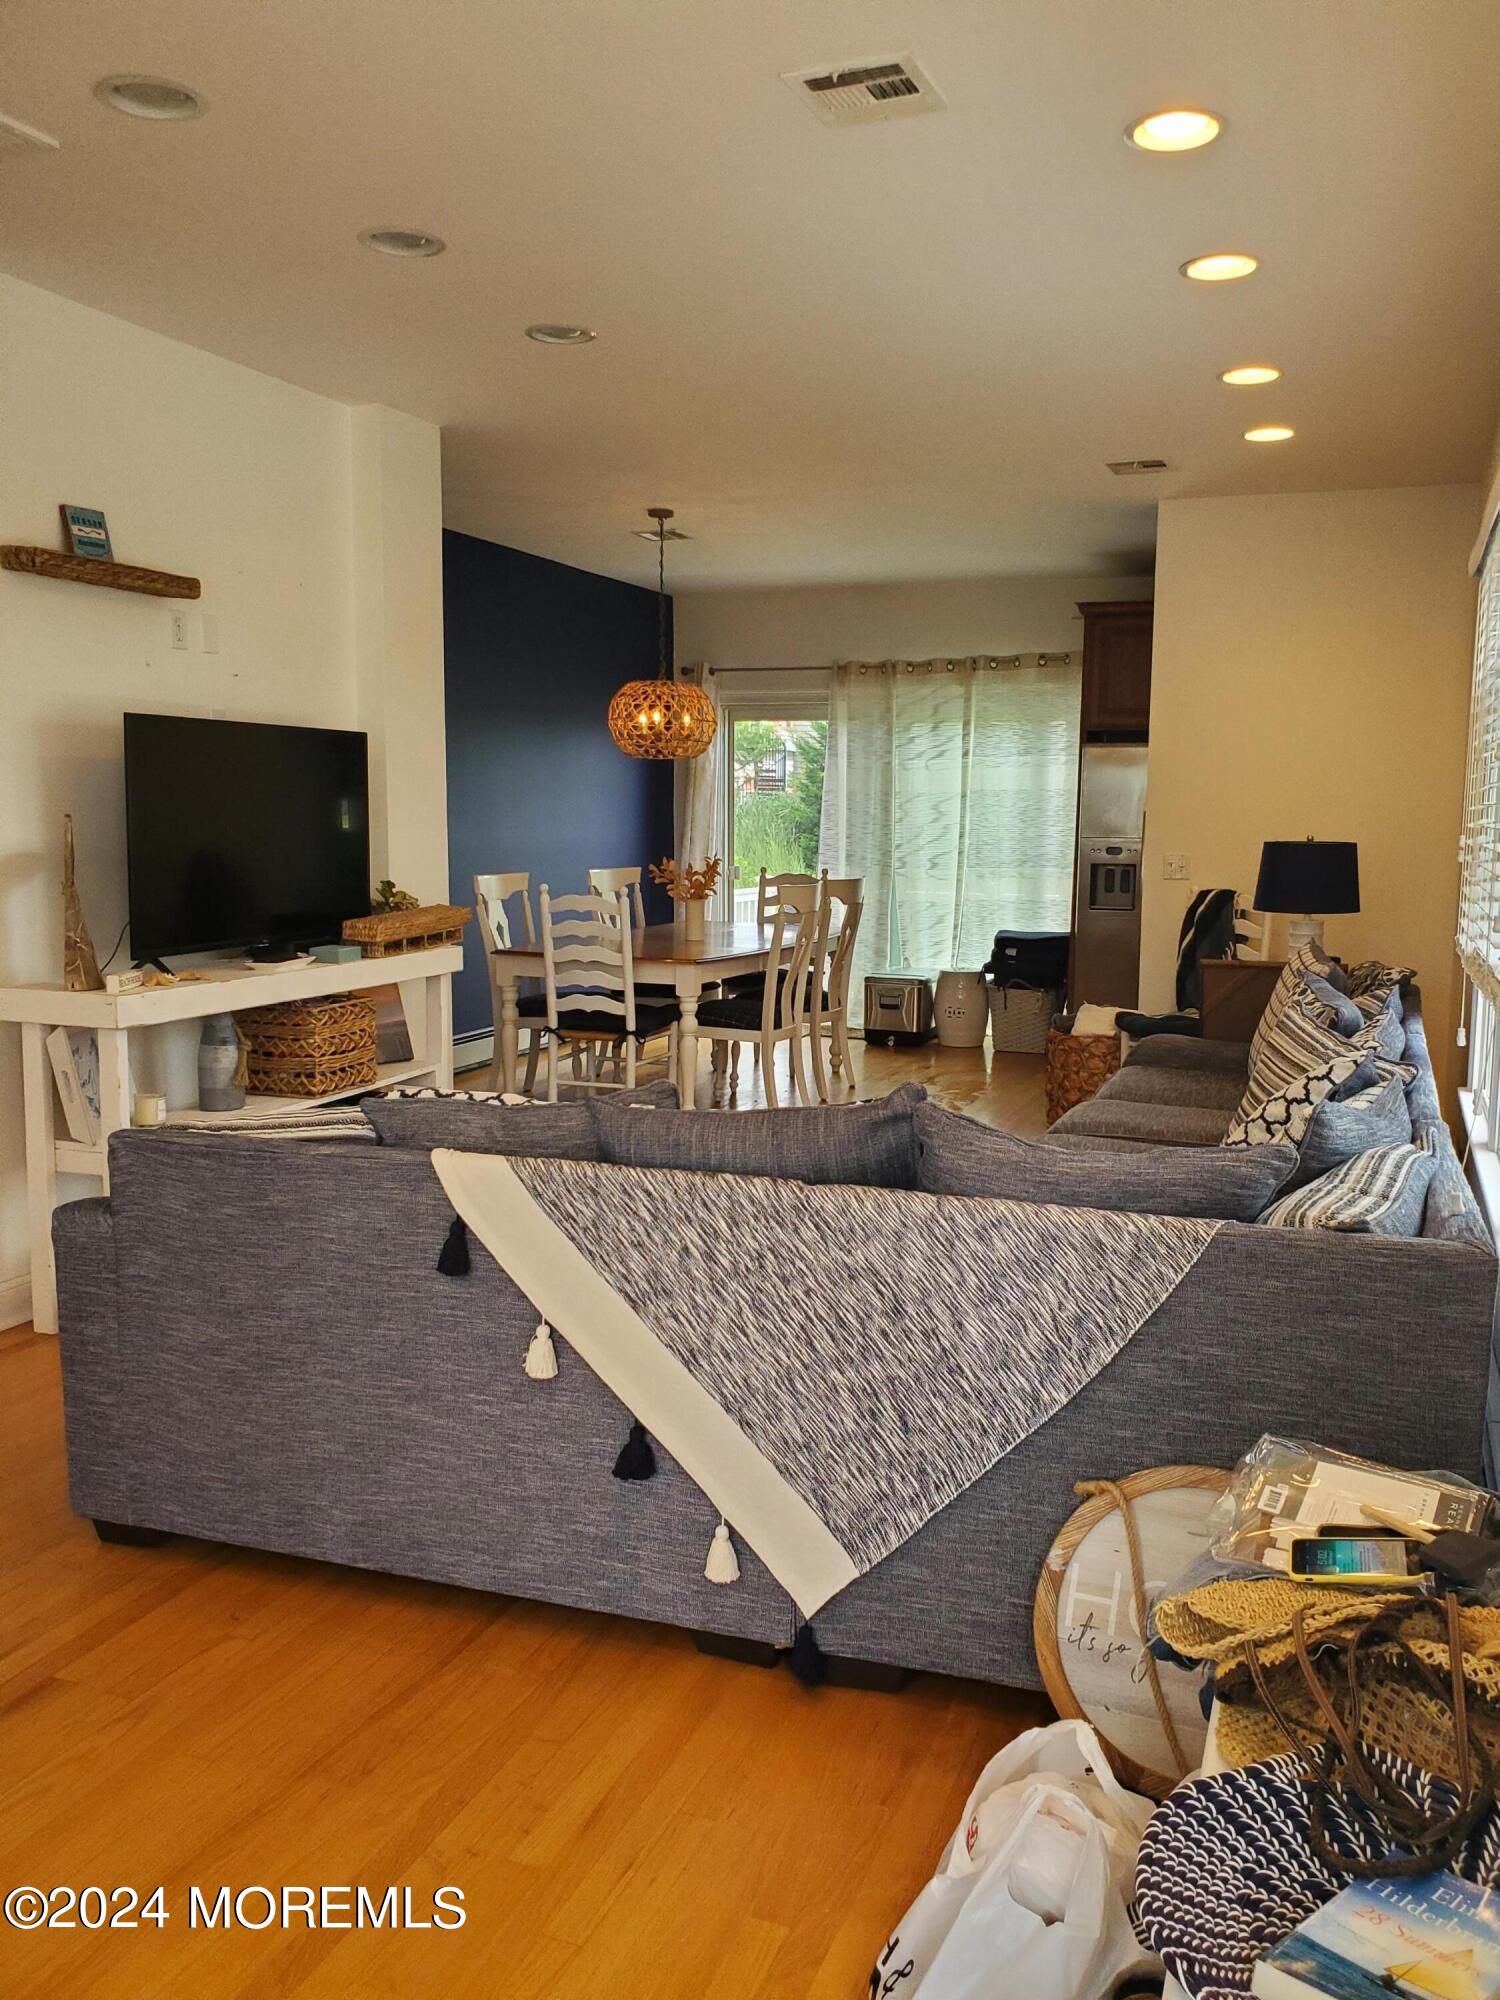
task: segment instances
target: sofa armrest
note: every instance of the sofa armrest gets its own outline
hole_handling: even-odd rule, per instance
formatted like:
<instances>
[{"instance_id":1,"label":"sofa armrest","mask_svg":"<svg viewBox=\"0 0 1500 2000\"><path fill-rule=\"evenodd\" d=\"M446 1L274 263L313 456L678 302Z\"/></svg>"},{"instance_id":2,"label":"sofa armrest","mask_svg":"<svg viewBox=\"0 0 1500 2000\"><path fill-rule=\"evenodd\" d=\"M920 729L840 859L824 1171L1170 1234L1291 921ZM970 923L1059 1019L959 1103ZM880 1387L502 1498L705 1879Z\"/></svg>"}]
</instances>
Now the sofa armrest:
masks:
<instances>
[{"instance_id":1,"label":"sofa armrest","mask_svg":"<svg viewBox=\"0 0 1500 2000\"><path fill-rule=\"evenodd\" d=\"M1156 1066L1245 1076L1248 1072L1250 1043L1243 1041L1215 1040L1169 1034L1149 1036L1135 1045L1125 1059L1126 1066Z\"/></svg>"},{"instance_id":2,"label":"sofa armrest","mask_svg":"<svg viewBox=\"0 0 1500 2000\"><path fill-rule=\"evenodd\" d=\"M129 1522L128 1482L124 1476L129 1456L123 1428L114 1219L108 1199L92 1198L61 1205L53 1215L53 1239L57 1270L59 1329L70 1498L74 1511L88 1518Z\"/></svg>"}]
</instances>

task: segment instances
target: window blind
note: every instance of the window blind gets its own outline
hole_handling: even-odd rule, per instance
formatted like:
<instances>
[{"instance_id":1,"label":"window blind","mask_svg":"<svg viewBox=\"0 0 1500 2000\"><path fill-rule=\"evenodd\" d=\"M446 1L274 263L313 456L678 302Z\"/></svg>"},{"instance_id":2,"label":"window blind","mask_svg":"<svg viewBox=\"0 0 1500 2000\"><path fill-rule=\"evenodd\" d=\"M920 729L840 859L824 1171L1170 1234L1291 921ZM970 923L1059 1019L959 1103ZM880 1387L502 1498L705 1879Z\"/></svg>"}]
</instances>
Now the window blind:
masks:
<instances>
[{"instance_id":1,"label":"window blind","mask_svg":"<svg viewBox=\"0 0 1500 2000\"><path fill-rule=\"evenodd\" d=\"M1493 539L1481 570L1465 794L1460 843L1460 887L1457 950L1463 969L1477 991L1493 1006L1500 1005L1500 538Z\"/></svg>"}]
</instances>

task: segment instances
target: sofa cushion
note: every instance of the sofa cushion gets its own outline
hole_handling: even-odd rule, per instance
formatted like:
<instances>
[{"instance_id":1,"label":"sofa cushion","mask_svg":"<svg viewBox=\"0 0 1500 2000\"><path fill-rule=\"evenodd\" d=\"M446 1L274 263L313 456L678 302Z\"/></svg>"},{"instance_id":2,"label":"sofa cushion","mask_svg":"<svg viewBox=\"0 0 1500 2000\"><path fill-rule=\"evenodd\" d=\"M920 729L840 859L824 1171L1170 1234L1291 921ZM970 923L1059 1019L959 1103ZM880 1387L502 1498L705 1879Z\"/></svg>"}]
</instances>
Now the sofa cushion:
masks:
<instances>
[{"instance_id":1,"label":"sofa cushion","mask_svg":"<svg viewBox=\"0 0 1500 2000\"><path fill-rule=\"evenodd\" d=\"M1258 1216L1297 1165L1294 1148L1269 1146L1237 1152L1219 1148L1139 1147L1126 1154L1057 1147L1030 1142L926 1102L917 1107L914 1120L919 1151L918 1188L932 1194L986 1197L1035 1204L1076 1206L1120 1212L1249 1221Z\"/></svg>"},{"instance_id":2,"label":"sofa cushion","mask_svg":"<svg viewBox=\"0 0 1500 2000\"><path fill-rule=\"evenodd\" d=\"M1158 1067L1208 1071L1236 1075L1242 1089L1248 1073L1250 1044L1243 1041L1209 1039L1185 1035L1164 1033L1152 1036L1136 1044L1125 1058L1123 1069Z\"/></svg>"},{"instance_id":3,"label":"sofa cushion","mask_svg":"<svg viewBox=\"0 0 1500 2000\"><path fill-rule=\"evenodd\" d=\"M1096 1099L1208 1108L1229 1114L1235 1111L1242 1095L1243 1077L1239 1072L1148 1066L1122 1069L1100 1086Z\"/></svg>"},{"instance_id":4,"label":"sofa cushion","mask_svg":"<svg viewBox=\"0 0 1500 2000\"><path fill-rule=\"evenodd\" d=\"M602 1158L588 1102L504 1101L497 1092L425 1091L407 1094L398 1090L365 1098L360 1105L384 1144L430 1151L439 1148L521 1157L554 1158L599 1162ZM656 1083L632 1093L632 1102L664 1108L677 1106L677 1092L670 1083Z\"/></svg>"},{"instance_id":5,"label":"sofa cushion","mask_svg":"<svg viewBox=\"0 0 1500 2000\"><path fill-rule=\"evenodd\" d=\"M1421 1231L1428 1190L1437 1165L1435 1146L1425 1137L1422 1142L1377 1148L1351 1157L1326 1173L1274 1202L1259 1219L1272 1226L1312 1228L1388 1236L1417 1236Z\"/></svg>"},{"instance_id":6,"label":"sofa cushion","mask_svg":"<svg viewBox=\"0 0 1500 2000\"><path fill-rule=\"evenodd\" d=\"M1069 1110L1053 1127L1051 1136L1064 1140L1074 1135L1131 1140L1156 1145L1215 1147L1224 1140L1230 1114L1204 1106L1152 1104L1098 1096Z\"/></svg>"},{"instance_id":7,"label":"sofa cushion","mask_svg":"<svg viewBox=\"0 0 1500 2000\"><path fill-rule=\"evenodd\" d=\"M601 1099L589 1106L600 1151L598 1157L611 1164L778 1178L816 1184L909 1188L916 1185L917 1155L912 1113L927 1095L922 1085L905 1084L882 1099L841 1106L819 1106L725 1112L659 1112L654 1114Z\"/></svg>"},{"instance_id":8,"label":"sofa cushion","mask_svg":"<svg viewBox=\"0 0 1500 2000\"><path fill-rule=\"evenodd\" d=\"M1406 1145L1411 1141L1412 1127L1403 1078L1398 1073L1349 1095L1333 1094L1316 1106L1299 1145L1299 1164L1290 1185L1299 1188L1360 1155Z\"/></svg>"},{"instance_id":9,"label":"sofa cushion","mask_svg":"<svg viewBox=\"0 0 1500 2000\"><path fill-rule=\"evenodd\" d=\"M1352 1047L1347 1054L1336 1056L1296 1077L1283 1088L1253 1102L1249 1094L1222 1137L1225 1147L1250 1147L1284 1140L1300 1146L1317 1108L1340 1088L1362 1074L1374 1082L1373 1064Z\"/></svg>"}]
</instances>

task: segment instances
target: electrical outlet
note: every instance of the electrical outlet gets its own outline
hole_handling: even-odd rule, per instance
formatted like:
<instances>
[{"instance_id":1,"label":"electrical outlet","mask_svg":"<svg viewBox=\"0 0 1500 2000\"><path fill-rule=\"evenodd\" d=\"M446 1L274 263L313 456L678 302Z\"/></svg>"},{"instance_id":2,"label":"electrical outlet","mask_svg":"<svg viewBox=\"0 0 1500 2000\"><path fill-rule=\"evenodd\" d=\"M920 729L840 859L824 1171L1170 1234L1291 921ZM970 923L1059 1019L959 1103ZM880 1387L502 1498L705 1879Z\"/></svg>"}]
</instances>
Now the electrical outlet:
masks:
<instances>
[{"instance_id":1,"label":"electrical outlet","mask_svg":"<svg viewBox=\"0 0 1500 2000\"><path fill-rule=\"evenodd\" d=\"M188 613L184 610L175 607L170 613L170 639L171 647L176 650L188 650Z\"/></svg>"},{"instance_id":2,"label":"electrical outlet","mask_svg":"<svg viewBox=\"0 0 1500 2000\"><path fill-rule=\"evenodd\" d=\"M1190 871L1190 858L1187 854L1178 852L1167 852L1163 858L1163 879L1171 881L1184 881L1189 879Z\"/></svg>"}]
</instances>

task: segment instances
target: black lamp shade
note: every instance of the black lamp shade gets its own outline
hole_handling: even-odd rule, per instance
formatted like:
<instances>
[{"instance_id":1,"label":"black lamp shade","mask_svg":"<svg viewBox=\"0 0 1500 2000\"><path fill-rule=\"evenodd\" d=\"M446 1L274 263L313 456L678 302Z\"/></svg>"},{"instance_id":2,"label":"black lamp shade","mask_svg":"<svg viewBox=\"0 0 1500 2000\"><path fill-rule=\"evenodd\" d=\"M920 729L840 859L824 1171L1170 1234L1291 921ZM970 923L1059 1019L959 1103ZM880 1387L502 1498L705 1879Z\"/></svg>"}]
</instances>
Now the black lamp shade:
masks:
<instances>
[{"instance_id":1,"label":"black lamp shade","mask_svg":"<svg viewBox=\"0 0 1500 2000\"><path fill-rule=\"evenodd\" d=\"M1306 841L1265 841L1253 905L1263 912L1325 915L1355 913L1360 909L1357 844L1349 841Z\"/></svg>"}]
</instances>

